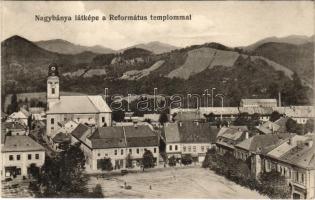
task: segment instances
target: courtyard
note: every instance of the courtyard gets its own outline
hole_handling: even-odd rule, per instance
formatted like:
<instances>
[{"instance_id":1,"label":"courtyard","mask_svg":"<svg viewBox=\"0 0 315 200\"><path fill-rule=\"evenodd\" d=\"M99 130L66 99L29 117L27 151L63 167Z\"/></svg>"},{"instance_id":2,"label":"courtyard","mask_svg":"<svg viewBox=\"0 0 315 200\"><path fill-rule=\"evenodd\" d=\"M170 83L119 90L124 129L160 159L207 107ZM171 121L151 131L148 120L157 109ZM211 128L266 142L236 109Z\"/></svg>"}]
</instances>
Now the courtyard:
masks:
<instances>
[{"instance_id":1,"label":"courtyard","mask_svg":"<svg viewBox=\"0 0 315 200\"><path fill-rule=\"evenodd\" d=\"M187 168L169 168L151 169L144 172L132 173L122 176L123 175L110 176L102 178L94 176L90 177L88 185L89 188L93 188L96 184L100 184L102 186L103 194L109 198L206 198L235 199L265 199L266 197L261 195L257 192L236 184L216 174L212 171L198 167L189 167ZM131 186L131 189L124 189L125 182L127 186Z\"/></svg>"}]
</instances>

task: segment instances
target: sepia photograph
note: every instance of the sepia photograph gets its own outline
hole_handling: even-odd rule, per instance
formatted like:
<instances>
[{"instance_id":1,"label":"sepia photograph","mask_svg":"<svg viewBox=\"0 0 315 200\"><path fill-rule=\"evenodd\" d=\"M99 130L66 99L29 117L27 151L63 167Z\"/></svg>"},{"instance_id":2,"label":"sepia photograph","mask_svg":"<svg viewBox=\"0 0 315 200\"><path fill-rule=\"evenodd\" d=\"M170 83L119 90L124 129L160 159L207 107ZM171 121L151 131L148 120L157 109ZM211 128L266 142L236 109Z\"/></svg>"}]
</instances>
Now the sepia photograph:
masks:
<instances>
[{"instance_id":1,"label":"sepia photograph","mask_svg":"<svg viewBox=\"0 0 315 200\"><path fill-rule=\"evenodd\" d=\"M0 1L1 77L1 187L0 194L2 198L79 198L142 199L315 199L315 166L314 49L315 11L314 1L8 1Z\"/></svg>"}]
</instances>

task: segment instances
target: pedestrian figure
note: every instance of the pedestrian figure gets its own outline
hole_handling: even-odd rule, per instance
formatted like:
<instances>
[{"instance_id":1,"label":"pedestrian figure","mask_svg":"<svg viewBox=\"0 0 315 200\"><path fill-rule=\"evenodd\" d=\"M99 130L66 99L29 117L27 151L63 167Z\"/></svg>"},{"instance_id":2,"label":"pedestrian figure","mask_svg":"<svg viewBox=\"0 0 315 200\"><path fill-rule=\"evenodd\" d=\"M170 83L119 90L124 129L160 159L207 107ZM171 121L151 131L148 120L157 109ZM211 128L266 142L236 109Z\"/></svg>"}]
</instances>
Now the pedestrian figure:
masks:
<instances>
[{"instance_id":1,"label":"pedestrian figure","mask_svg":"<svg viewBox=\"0 0 315 200\"><path fill-rule=\"evenodd\" d=\"M150 184L150 190L152 190L152 186Z\"/></svg>"}]
</instances>

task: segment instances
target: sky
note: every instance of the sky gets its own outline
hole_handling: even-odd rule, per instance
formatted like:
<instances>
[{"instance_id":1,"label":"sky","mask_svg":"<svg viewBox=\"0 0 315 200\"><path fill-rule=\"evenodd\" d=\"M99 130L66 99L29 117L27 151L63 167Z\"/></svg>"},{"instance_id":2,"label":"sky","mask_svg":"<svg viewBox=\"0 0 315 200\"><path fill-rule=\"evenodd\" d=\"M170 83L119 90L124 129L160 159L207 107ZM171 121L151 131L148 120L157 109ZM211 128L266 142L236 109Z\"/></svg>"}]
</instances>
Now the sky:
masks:
<instances>
[{"instance_id":1,"label":"sky","mask_svg":"<svg viewBox=\"0 0 315 200\"><path fill-rule=\"evenodd\" d=\"M129 2L77 2L73 1L67 2L51 2L47 1L33 2L2 1L2 14L1 41L14 35L19 35L29 40L34 41L54 39L63 39L76 44L91 46L100 45L114 49L121 49L132 45L154 41L159 41L181 47L209 42L217 42L232 47L249 45L261 39L272 36L281 37L292 35L303 35L310 36L314 34L314 5L312 1L243 1L211 1L181 2L177 1L167 2L141 2L137 1ZM80 22L76 21L66 22L49 22L35 21L35 15L48 16L60 14L73 16L79 14L106 16L110 14L119 15L168 15L192 15L192 21L118 21Z\"/></svg>"}]
</instances>

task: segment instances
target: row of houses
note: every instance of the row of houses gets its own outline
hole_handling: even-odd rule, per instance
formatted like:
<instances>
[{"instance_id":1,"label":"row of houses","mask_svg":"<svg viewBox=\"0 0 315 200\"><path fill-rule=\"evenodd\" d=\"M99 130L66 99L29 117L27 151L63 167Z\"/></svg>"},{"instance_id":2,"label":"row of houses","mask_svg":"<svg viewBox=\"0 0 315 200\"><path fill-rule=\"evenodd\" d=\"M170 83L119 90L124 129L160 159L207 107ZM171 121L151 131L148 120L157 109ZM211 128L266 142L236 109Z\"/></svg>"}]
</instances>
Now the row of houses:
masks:
<instances>
[{"instance_id":1,"label":"row of houses","mask_svg":"<svg viewBox=\"0 0 315 200\"><path fill-rule=\"evenodd\" d=\"M236 119L239 114L243 113L247 113L250 115L258 114L260 121L264 122L268 121L272 113L276 111L280 114L291 118L296 121L300 124L304 124L310 119L315 119L315 108L312 106L300 106L278 107L252 107L250 106L248 107L201 107L197 109L187 109L175 108L170 110L171 116L174 116L174 120L179 121L207 120L206 119L205 115L209 115L209 114L213 113L216 119L220 118L222 115L222 118L232 121Z\"/></svg>"},{"instance_id":2,"label":"row of houses","mask_svg":"<svg viewBox=\"0 0 315 200\"><path fill-rule=\"evenodd\" d=\"M159 160L159 137L158 133L149 127L144 125L107 127L90 127L80 123L71 133L71 142L75 143L79 142L82 149L85 155L87 169L93 171L101 170L100 162L104 159L110 158L114 169L125 169L127 166L127 159L130 159L132 163L132 167L140 167L144 152L148 150L152 152L154 159L155 165L157 165Z\"/></svg>"},{"instance_id":3,"label":"row of houses","mask_svg":"<svg viewBox=\"0 0 315 200\"><path fill-rule=\"evenodd\" d=\"M237 131L230 128L222 128L218 134L216 144L217 152L223 156L227 151L231 153L238 159L250 162L251 175L256 178L263 172L269 172L272 170L276 170L286 177L287 182L291 189L293 198L313 199L315 195L315 144L314 146L315 137L315 133L309 133L305 135L296 135L292 133L291 134L283 132L275 132L271 134L256 135L247 137L247 132Z\"/></svg>"}]
</instances>

